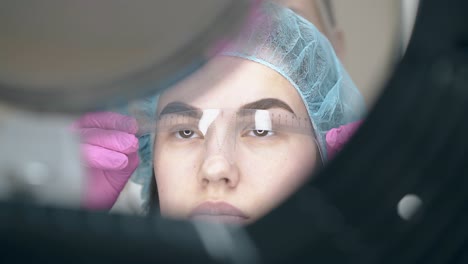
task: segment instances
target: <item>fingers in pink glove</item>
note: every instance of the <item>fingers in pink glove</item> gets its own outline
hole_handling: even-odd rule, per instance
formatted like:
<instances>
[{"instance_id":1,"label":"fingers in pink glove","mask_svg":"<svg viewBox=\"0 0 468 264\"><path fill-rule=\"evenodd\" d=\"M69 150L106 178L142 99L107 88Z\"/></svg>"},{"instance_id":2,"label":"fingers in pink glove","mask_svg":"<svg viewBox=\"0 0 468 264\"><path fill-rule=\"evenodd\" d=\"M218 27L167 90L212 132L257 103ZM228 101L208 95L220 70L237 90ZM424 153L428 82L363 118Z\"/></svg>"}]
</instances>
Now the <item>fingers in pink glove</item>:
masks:
<instances>
[{"instance_id":1,"label":"fingers in pink glove","mask_svg":"<svg viewBox=\"0 0 468 264\"><path fill-rule=\"evenodd\" d=\"M339 152L352 136L362 123L363 121L359 121L344 125L337 128L334 128L327 132L326 137L327 153L328 159L331 159Z\"/></svg>"},{"instance_id":2,"label":"fingers in pink glove","mask_svg":"<svg viewBox=\"0 0 468 264\"><path fill-rule=\"evenodd\" d=\"M88 113L83 116L73 124L72 129L79 134L82 141L82 150L85 163L89 173L84 204L85 208L102 209L110 209L128 180L139 164L138 151L138 140L134 134L138 132L138 125L134 118L116 113L110 112L99 112L95 113Z\"/></svg>"},{"instance_id":3,"label":"fingers in pink glove","mask_svg":"<svg viewBox=\"0 0 468 264\"><path fill-rule=\"evenodd\" d=\"M122 170L127 167L128 163L128 158L125 154L105 148L98 146L87 144L83 144L81 145L83 156L84 162L87 167L105 170L114 171Z\"/></svg>"},{"instance_id":4,"label":"fingers in pink glove","mask_svg":"<svg viewBox=\"0 0 468 264\"><path fill-rule=\"evenodd\" d=\"M108 130L97 128L82 128L77 131L82 139L82 143L98 146L126 154L132 153L138 150L139 147L138 140L135 135L124 132L113 130Z\"/></svg>"},{"instance_id":5,"label":"fingers in pink glove","mask_svg":"<svg viewBox=\"0 0 468 264\"><path fill-rule=\"evenodd\" d=\"M75 128L100 128L110 130L115 130L125 132L132 134L136 134L138 131L138 125L136 119L132 117L123 115L117 113L111 112L95 112L93 113L88 113L84 115L75 122L73 126Z\"/></svg>"},{"instance_id":6,"label":"fingers in pink glove","mask_svg":"<svg viewBox=\"0 0 468 264\"><path fill-rule=\"evenodd\" d=\"M126 155L120 154L128 159L126 167L114 171L95 168L88 168L88 172L90 176L87 183L86 193L84 197L84 207L90 209L109 209L112 207L121 191L124 187L132 173L137 168L139 161L138 153L137 152Z\"/></svg>"}]
</instances>

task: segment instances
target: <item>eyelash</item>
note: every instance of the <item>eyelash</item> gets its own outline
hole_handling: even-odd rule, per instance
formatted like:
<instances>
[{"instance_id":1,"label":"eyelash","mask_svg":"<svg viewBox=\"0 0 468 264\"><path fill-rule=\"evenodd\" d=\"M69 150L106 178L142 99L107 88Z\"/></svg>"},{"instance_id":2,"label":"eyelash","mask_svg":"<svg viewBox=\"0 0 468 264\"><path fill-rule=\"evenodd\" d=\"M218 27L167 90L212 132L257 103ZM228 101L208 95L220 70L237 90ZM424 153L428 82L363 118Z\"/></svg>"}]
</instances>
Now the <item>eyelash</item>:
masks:
<instances>
[{"instance_id":1,"label":"eyelash","mask_svg":"<svg viewBox=\"0 0 468 264\"><path fill-rule=\"evenodd\" d=\"M174 131L174 136L179 139L185 140L188 139L198 138L202 138L198 133L193 130L189 129L182 129L184 130L179 130L175 132ZM196 137L191 136L187 137L182 136L181 133L186 134L187 131L192 133L192 135L196 135Z\"/></svg>"},{"instance_id":2,"label":"eyelash","mask_svg":"<svg viewBox=\"0 0 468 264\"><path fill-rule=\"evenodd\" d=\"M201 136L195 131L191 129L181 129L174 132L173 133L174 136L179 139L184 140L198 138L203 138L203 136ZM276 132L269 130L259 130L251 129L242 134L243 137L247 136L251 137L260 138L264 138L274 136L276 135ZM266 132L265 136L263 134Z\"/></svg>"},{"instance_id":3,"label":"eyelash","mask_svg":"<svg viewBox=\"0 0 468 264\"><path fill-rule=\"evenodd\" d=\"M277 135L275 134L277 133L271 130L260 130L250 129L252 130L248 130L245 134L244 132L243 136L249 136L259 138L264 138L273 136ZM260 134L264 134L262 133L266 132L266 135L257 135L257 133Z\"/></svg>"}]
</instances>

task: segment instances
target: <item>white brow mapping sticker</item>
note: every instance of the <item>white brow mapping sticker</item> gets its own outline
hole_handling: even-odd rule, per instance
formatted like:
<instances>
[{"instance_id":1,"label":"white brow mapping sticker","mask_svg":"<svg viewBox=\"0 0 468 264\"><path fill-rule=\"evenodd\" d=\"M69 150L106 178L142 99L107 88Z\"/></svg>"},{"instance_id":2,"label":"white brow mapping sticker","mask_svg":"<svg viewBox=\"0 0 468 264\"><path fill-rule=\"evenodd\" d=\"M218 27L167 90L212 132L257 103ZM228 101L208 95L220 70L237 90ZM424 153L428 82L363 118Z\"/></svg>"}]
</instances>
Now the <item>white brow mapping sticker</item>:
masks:
<instances>
[{"instance_id":1,"label":"white brow mapping sticker","mask_svg":"<svg viewBox=\"0 0 468 264\"><path fill-rule=\"evenodd\" d=\"M272 124L270 116L269 111L265 110L256 110L255 115L255 129L258 130L272 130Z\"/></svg>"},{"instance_id":2,"label":"white brow mapping sticker","mask_svg":"<svg viewBox=\"0 0 468 264\"><path fill-rule=\"evenodd\" d=\"M199 122L198 128L203 135L206 135L207 131L209 127L215 119L216 119L220 112L220 110L216 109L211 109L207 110L204 110L201 118Z\"/></svg>"}]
</instances>

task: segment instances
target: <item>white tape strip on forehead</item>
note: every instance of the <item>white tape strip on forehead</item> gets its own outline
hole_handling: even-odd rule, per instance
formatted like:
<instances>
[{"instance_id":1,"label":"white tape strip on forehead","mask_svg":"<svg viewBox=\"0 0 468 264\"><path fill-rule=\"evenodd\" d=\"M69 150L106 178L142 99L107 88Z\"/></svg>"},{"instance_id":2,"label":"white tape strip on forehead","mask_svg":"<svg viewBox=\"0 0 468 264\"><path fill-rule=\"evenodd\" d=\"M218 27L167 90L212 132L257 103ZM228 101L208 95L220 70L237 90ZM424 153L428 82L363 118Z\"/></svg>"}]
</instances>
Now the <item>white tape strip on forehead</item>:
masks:
<instances>
[{"instance_id":1,"label":"white tape strip on forehead","mask_svg":"<svg viewBox=\"0 0 468 264\"><path fill-rule=\"evenodd\" d=\"M199 131L204 135L206 135L209 127L213 122L219 115L220 111L219 109L209 109L203 111L202 116L199 122L198 127Z\"/></svg>"},{"instance_id":2,"label":"white tape strip on forehead","mask_svg":"<svg viewBox=\"0 0 468 264\"><path fill-rule=\"evenodd\" d=\"M258 130L272 130L272 120L271 120L269 111L265 110L256 110L255 113L255 129Z\"/></svg>"}]
</instances>

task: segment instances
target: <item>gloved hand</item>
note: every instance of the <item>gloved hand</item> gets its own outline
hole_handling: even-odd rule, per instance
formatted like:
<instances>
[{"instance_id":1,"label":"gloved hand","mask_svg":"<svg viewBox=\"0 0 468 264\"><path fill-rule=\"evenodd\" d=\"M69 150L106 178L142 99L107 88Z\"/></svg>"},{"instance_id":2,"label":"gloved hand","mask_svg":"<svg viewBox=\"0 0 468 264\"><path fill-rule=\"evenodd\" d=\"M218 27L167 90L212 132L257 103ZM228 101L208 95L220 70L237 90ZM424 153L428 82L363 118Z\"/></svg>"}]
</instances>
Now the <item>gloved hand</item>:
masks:
<instances>
[{"instance_id":1,"label":"gloved hand","mask_svg":"<svg viewBox=\"0 0 468 264\"><path fill-rule=\"evenodd\" d=\"M81 146L83 159L88 170L86 183L84 200L82 202L84 207L90 209L111 209L128 180L139 164L138 149L138 140L135 135L138 130L138 125L134 118L111 112L98 112L85 114L73 124L73 130L77 131L81 139Z\"/></svg>"},{"instance_id":2,"label":"gloved hand","mask_svg":"<svg viewBox=\"0 0 468 264\"><path fill-rule=\"evenodd\" d=\"M364 121L359 121L351 123L332 129L326 133L326 137L327 153L328 159L332 159L343 147L346 143L352 136L362 123Z\"/></svg>"}]
</instances>

